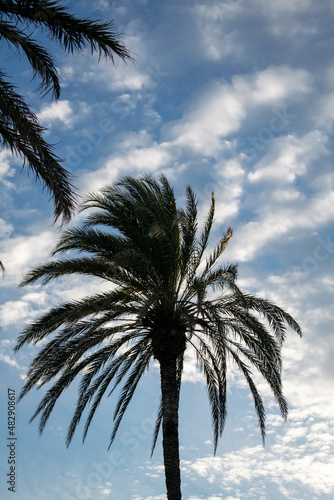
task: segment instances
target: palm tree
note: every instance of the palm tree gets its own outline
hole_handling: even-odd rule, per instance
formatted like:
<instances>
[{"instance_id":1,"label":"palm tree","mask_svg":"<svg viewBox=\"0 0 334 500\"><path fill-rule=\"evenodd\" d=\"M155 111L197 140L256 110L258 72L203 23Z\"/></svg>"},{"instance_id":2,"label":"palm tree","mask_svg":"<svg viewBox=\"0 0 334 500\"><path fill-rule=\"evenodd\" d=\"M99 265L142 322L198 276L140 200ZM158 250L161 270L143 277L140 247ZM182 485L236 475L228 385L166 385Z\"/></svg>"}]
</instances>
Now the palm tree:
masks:
<instances>
[{"instance_id":1,"label":"palm tree","mask_svg":"<svg viewBox=\"0 0 334 500\"><path fill-rule=\"evenodd\" d=\"M112 23L102 23L78 18L66 11L59 0L0 0L0 37L3 47L5 41L11 50L25 55L33 71L41 80L39 90L45 94L52 90L53 97L58 99L61 91L57 67L53 56L33 38L33 34L37 29L48 34L50 38L59 42L62 48L69 53L80 52L87 46L93 51L113 61L115 54L124 60L132 58L122 43L118 41ZM4 72L0 70L0 140L3 146L8 147L14 153L22 157L27 166L49 191L54 201L54 217L55 221L61 217L63 222L70 220L75 204L75 196L69 173L60 163L60 159L53 153L52 148L43 138L44 128L39 124L36 116L11 82L7 78Z\"/></svg>"},{"instance_id":2,"label":"palm tree","mask_svg":"<svg viewBox=\"0 0 334 500\"><path fill-rule=\"evenodd\" d=\"M32 361L20 399L34 387L54 382L41 401L31 419L40 416L39 430L41 434L58 398L77 376L81 375L76 407L69 427L66 441L68 446L85 409L90 407L83 434L84 439L103 396L114 391L119 384L123 383L115 410L110 446L142 375L155 359L160 364L161 402L158 412L152 447L153 452L161 424L167 493L169 500L181 499L178 423L179 398L185 350L189 348L195 351L206 382L211 409L215 452L226 421L226 377L228 360L234 362L246 379L252 394L263 440L265 436L265 411L263 402L254 382L250 366L255 367L268 383L275 397L283 417L287 417L287 403L282 391L281 370L281 348L288 326L301 335L301 328L291 316L269 301L241 292L236 284L237 266L233 264L221 266L217 262L232 235L230 227L205 261L215 210L214 194L202 232L198 235L197 204L194 192L188 186L185 209L177 208L173 191L164 175L158 181L148 175L138 179L123 177L113 186L106 187L99 193L89 195L81 210L92 209L81 227L68 228L62 235L53 254L70 252L70 256L43 264L28 273L21 286L31 284L42 278L45 284L58 277L74 274L97 277L110 283L110 290L80 300L68 302L52 309L26 328L17 340L16 351L26 344L35 344L54 334Z\"/></svg>"}]
</instances>

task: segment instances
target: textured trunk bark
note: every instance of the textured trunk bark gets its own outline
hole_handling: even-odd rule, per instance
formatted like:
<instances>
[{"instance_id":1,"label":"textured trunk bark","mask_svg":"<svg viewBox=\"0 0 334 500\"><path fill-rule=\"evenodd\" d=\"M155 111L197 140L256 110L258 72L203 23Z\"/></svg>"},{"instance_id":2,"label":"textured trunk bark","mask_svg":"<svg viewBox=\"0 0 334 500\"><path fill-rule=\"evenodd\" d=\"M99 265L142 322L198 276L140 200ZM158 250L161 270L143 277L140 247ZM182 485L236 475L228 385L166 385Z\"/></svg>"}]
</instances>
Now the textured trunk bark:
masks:
<instances>
[{"instance_id":1,"label":"textured trunk bark","mask_svg":"<svg viewBox=\"0 0 334 500\"><path fill-rule=\"evenodd\" d=\"M162 408L163 418L162 422L163 444L163 450L165 470L165 476L167 491L167 496L168 500L181 500L181 481L179 451L178 424L179 399L176 375L176 360L173 355L160 360L161 390L162 396Z\"/></svg>"}]
</instances>

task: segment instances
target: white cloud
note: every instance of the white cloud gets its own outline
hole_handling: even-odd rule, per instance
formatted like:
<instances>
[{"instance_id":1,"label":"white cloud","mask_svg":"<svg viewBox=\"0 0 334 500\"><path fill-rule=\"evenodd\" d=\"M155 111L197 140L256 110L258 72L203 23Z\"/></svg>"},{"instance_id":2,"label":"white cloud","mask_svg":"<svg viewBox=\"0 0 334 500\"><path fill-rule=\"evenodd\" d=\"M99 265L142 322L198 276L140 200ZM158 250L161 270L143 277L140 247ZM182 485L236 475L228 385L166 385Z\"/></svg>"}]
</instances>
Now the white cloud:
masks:
<instances>
[{"instance_id":1,"label":"white cloud","mask_svg":"<svg viewBox=\"0 0 334 500\"><path fill-rule=\"evenodd\" d=\"M233 81L233 88L237 91L239 96L251 107L255 105L272 104L283 102L293 95L308 93L312 87L312 79L310 74L304 69L293 68L288 66L270 66L266 69L255 73L249 76L236 76Z\"/></svg>"},{"instance_id":2,"label":"white cloud","mask_svg":"<svg viewBox=\"0 0 334 500\"><path fill-rule=\"evenodd\" d=\"M222 500L223 497L221 496L217 497L219 496L211 496L206 499L208 500ZM188 500L203 500L199 497L191 496ZM233 497L229 497L225 500L234 500L234 498Z\"/></svg>"},{"instance_id":3,"label":"white cloud","mask_svg":"<svg viewBox=\"0 0 334 500\"><path fill-rule=\"evenodd\" d=\"M81 73L80 81L83 83L97 81L99 86L103 86L106 89L114 92L139 91L145 87L148 88L153 85L149 73L139 69L132 63L125 64L121 62L118 64L117 69L109 63L105 63L101 60L97 69L96 63L93 61L88 62Z\"/></svg>"},{"instance_id":4,"label":"white cloud","mask_svg":"<svg viewBox=\"0 0 334 500\"><path fill-rule=\"evenodd\" d=\"M110 90L115 91L137 91L152 86L152 82L151 78L149 74L144 72L137 69L133 64L129 63L129 64L119 67L117 71L109 69L105 71L105 78L106 84Z\"/></svg>"},{"instance_id":5,"label":"white cloud","mask_svg":"<svg viewBox=\"0 0 334 500\"><path fill-rule=\"evenodd\" d=\"M6 187L7 188L13 188L14 186L8 179L14 176L15 174L15 170L12 166L10 161L8 160L13 159L13 156L11 152L7 150L4 149L0 151L0 180Z\"/></svg>"},{"instance_id":6,"label":"white cloud","mask_svg":"<svg viewBox=\"0 0 334 500\"><path fill-rule=\"evenodd\" d=\"M198 199L202 201L206 205L211 198L211 193L214 192L215 196L215 203L216 211L215 222L218 224L223 222L230 226L232 218L236 217L239 211L241 204L241 200L243 193L243 183L245 175L245 171L238 160L233 158L225 161L221 161L216 163L214 170L210 175L213 181L205 186L204 192L200 190L196 192ZM207 213L207 206L202 209ZM199 216L204 216L204 213Z\"/></svg>"},{"instance_id":7,"label":"white cloud","mask_svg":"<svg viewBox=\"0 0 334 500\"><path fill-rule=\"evenodd\" d=\"M198 49L203 51L202 57L215 61L230 58L234 61L245 61L247 57L250 58L250 50L265 52L266 48L261 45L261 41L267 41L272 36L277 37L283 45L286 40L291 40L300 45L303 40L316 36L320 29L317 23L317 8L312 0L284 0L275 3L264 0L250 0L246 3L242 0L221 2L211 1L209 5L203 3L193 6L193 15L198 28L198 35L201 42ZM309 14L309 22L300 22L300 16L306 12L311 12L314 8L314 15ZM256 33L251 28L254 24L256 18Z\"/></svg>"},{"instance_id":8,"label":"white cloud","mask_svg":"<svg viewBox=\"0 0 334 500\"><path fill-rule=\"evenodd\" d=\"M0 306L0 319L2 327L6 327L9 325L15 325L24 324L28 320L35 316L28 303L24 301L9 301L4 304Z\"/></svg>"},{"instance_id":9,"label":"white cloud","mask_svg":"<svg viewBox=\"0 0 334 500\"><path fill-rule=\"evenodd\" d=\"M139 170L146 171L155 171L167 164L170 159L169 153L163 147L156 144L151 147L147 148L143 148L132 151L128 154L127 161L130 168L135 168Z\"/></svg>"},{"instance_id":10,"label":"white cloud","mask_svg":"<svg viewBox=\"0 0 334 500\"><path fill-rule=\"evenodd\" d=\"M333 365L332 361L334 353L330 338L334 316L331 306L333 289L333 279L329 279L323 262L320 261L318 269L307 277L293 282L289 271L281 275L257 275L256 271L252 272L256 278L255 288L257 295L265 297L277 304L291 314L299 323L303 331L303 339L299 338L295 333L288 330L286 340L282 350L283 362L283 386L290 408L288 422L292 422L293 426L285 436L284 441L291 440L295 434L306 434L303 430L304 426L300 424L304 419L312 417L315 421L321 421L321 426L329 431L328 424L334 414L334 402L332 397L334 377ZM255 374L255 380L258 387L265 400L265 405L270 408L273 403L269 388L259 376ZM282 425L280 419L276 417L267 420L271 428ZM310 435L309 429L306 435Z\"/></svg>"},{"instance_id":11,"label":"white cloud","mask_svg":"<svg viewBox=\"0 0 334 500\"><path fill-rule=\"evenodd\" d=\"M268 181L273 181L280 184L286 184L294 182L297 176L302 176L306 174L309 165L315 160L327 152L326 147L327 136L318 131L311 131L302 138L298 138L291 135L286 135L272 140L268 153L264 155L256 165L255 170L249 173L248 177L251 182L263 180Z\"/></svg>"},{"instance_id":12,"label":"white cloud","mask_svg":"<svg viewBox=\"0 0 334 500\"><path fill-rule=\"evenodd\" d=\"M225 491L228 487L240 487L248 489L248 485L253 485L263 481L268 484L275 484L280 488L288 488L290 492L294 487L305 486L312 495L330 494L334 487L334 477L332 473L334 464L333 455L333 436L327 433L328 426L320 421L312 425L312 415L305 412L302 419L290 424L287 429L281 428L282 434L278 434L277 426L275 429L275 443L267 449L260 446L246 447L239 450L226 453L222 456L200 458L192 462L187 460L182 461L182 469L185 477L194 481L200 480L203 488L205 479L214 488ZM259 498L251 494L249 498Z\"/></svg>"},{"instance_id":13,"label":"white cloud","mask_svg":"<svg viewBox=\"0 0 334 500\"><path fill-rule=\"evenodd\" d=\"M40 284L30 285L23 289L28 291L21 296L20 300L15 300L7 301L0 306L0 319L2 327L7 327L10 325L21 326L40 316L50 308L65 302L79 300L84 297L110 290L111 285L107 282L102 282L98 279L88 280L79 276L68 276L60 282L53 282L42 288Z\"/></svg>"},{"instance_id":14,"label":"white cloud","mask_svg":"<svg viewBox=\"0 0 334 500\"><path fill-rule=\"evenodd\" d=\"M286 199L282 199L279 204L275 205L269 202L271 192L267 186L266 195L268 202L262 201L262 206L254 220L243 225L235 231L235 235L227 250L228 255L233 255L234 260L239 261L251 261L259 254L268 251L268 245L277 242L289 244L289 236L293 237L297 232L307 231L309 235L311 231L319 230L334 219L334 194L329 185L327 191L317 193L313 198L309 199L300 198L295 196L290 203L286 204Z\"/></svg>"},{"instance_id":15,"label":"white cloud","mask_svg":"<svg viewBox=\"0 0 334 500\"><path fill-rule=\"evenodd\" d=\"M282 66L280 67L270 67L265 70L257 72L249 76L235 76L230 84L219 82L212 83L196 98L183 118L165 130L168 139L173 141L175 145L185 148L189 148L199 154L212 156L222 155L227 146L225 139L231 134L239 130L246 118L250 119L253 110L258 106L279 106L284 104L283 111L276 108L272 121L284 120L281 125L285 126L284 117L286 110L286 102L293 96L299 96L310 91L311 87L311 78L308 71Z\"/></svg>"},{"instance_id":16,"label":"white cloud","mask_svg":"<svg viewBox=\"0 0 334 500\"><path fill-rule=\"evenodd\" d=\"M205 56L213 60L218 60L231 54L235 57L241 56L242 50L242 45L240 42L239 30L235 27L231 27L231 22L242 12L242 8L238 2L215 3L209 7L202 4L194 6L193 13L199 28L202 39L201 47L205 47Z\"/></svg>"},{"instance_id":17,"label":"white cloud","mask_svg":"<svg viewBox=\"0 0 334 500\"><path fill-rule=\"evenodd\" d=\"M58 236L56 232L48 231L44 231L40 233L30 236L15 236L4 241L2 245L2 250L1 257L6 267L6 272L3 280L0 281L0 286L7 286L11 287L15 283L16 287L23 276L23 273L29 270L35 265L40 264L42 260L49 256Z\"/></svg>"},{"instance_id":18,"label":"white cloud","mask_svg":"<svg viewBox=\"0 0 334 500\"><path fill-rule=\"evenodd\" d=\"M4 238L9 236L11 234L13 230L13 226L1 218L0 219L0 238Z\"/></svg>"},{"instance_id":19,"label":"white cloud","mask_svg":"<svg viewBox=\"0 0 334 500\"><path fill-rule=\"evenodd\" d=\"M63 69L64 87L70 84L91 85L98 91L101 90L115 93L138 92L145 90L155 89L163 76L159 69L159 65L146 60L147 49L142 36L138 35L143 28L135 19L126 25L126 34L122 39L128 51L135 57L133 62L129 61L126 63L115 57L115 65L111 64L110 60L103 59L99 59L97 55L91 55L88 51L79 58L71 60L71 65L67 64Z\"/></svg>"},{"instance_id":20,"label":"white cloud","mask_svg":"<svg viewBox=\"0 0 334 500\"><path fill-rule=\"evenodd\" d=\"M144 137L141 143L141 147L136 147L136 142L132 143L131 138L122 142L119 148L122 151L112 154L101 168L86 174L81 177L81 188L84 192L89 190L89 192L96 191L106 185L113 183L118 176L127 174L136 176L145 173L153 173L157 175L159 171L161 172L165 166L169 165L173 157L173 153L170 149L168 144L159 144Z\"/></svg>"},{"instance_id":21,"label":"white cloud","mask_svg":"<svg viewBox=\"0 0 334 500\"><path fill-rule=\"evenodd\" d=\"M331 133L332 125L333 127L334 113L334 93L328 93L321 96L316 100L314 101L313 108L313 116L312 116L314 123L315 127L319 127Z\"/></svg>"},{"instance_id":22,"label":"white cloud","mask_svg":"<svg viewBox=\"0 0 334 500\"><path fill-rule=\"evenodd\" d=\"M198 153L206 155L216 154L222 151L223 145L221 138L226 136L239 129L242 120L245 116L245 110L243 104L230 86L225 84L216 83L210 86L201 96L196 104L192 105L192 109L185 115L183 119L172 127L170 134L176 145L182 147L191 149Z\"/></svg>"},{"instance_id":23,"label":"white cloud","mask_svg":"<svg viewBox=\"0 0 334 500\"><path fill-rule=\"evenodd\" d=\"M10 356L2 353L0 353L0 361L1 361L9 365L18 369L20 368L18 364L14 359L10 358Z\"/></svg>"},{"instance_id":24,"label":"white cloud","mask_svg":"<svg viewBox=\"0 0 334 500\"><path fill-rule=\"evenodd\" d=\"M43 106L41 111L38 113L38 117L41 122L45 122L48 127L52 122L57 121L63 122L66 125L70 125L72 120L73 111L70 102L67 100L59 100L46 106Z\"/></svg>"},{"instance_id":25,"label":"white cloud","mask_svg":"<svg viewBox=\"0 0 334 500\"><path fill-rule=\"evenodd\" d=\"M29 321L34 318L47 308L48 304L48 297L46 291L42 290L41 291L38 286L38 291L33 291L26 293L18 300L10 300L1 305L0 306L0 319L2 327L8 327L9 325L13 325L17 327L25 324Z\"/></svg>"},{"instance_id":26,"label":"white cloud","mask_svg":"<svg viewBox=\"0 0 334 500\"><path fill-rule=\"evenodd\" d=\"M182 382L197 383L204 384L205 379L197 363L196 356L194 349L188 348L185 353L185 357L184 368L182 375Z\"/></svg>"},{"instance_id":27,"label":"white cloud","mask_svg":"<svg viewBox=\"0 0 334 500\"><path fill-rule=\"evenodd\" d=\"M162 494L164 495L152 496L146 496L144 497L136 495L132 495L131 499L134 500L166 500L166 495Z\"/></svg>"}]
</instances>

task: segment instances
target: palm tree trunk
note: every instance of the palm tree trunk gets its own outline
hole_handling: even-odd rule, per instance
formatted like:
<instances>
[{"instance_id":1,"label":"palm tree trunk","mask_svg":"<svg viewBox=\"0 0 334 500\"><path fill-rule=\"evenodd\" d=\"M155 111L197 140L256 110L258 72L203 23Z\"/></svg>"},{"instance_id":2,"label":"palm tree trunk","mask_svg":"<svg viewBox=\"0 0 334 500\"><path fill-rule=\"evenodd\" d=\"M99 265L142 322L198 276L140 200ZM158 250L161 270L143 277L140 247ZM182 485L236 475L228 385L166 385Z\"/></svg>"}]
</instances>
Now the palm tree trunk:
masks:
<instances>
[{"instance_id":1,"label":"palm tree trunk","mask_svg":"<svg viewBox=\"0 0 334 500\"><path fill-rule=\"evenodd\" d=\"M176 358L173 356L168 356L160 361L161 388L162 400L162 410L163 418L162 422L163 442L163 450L165 470L165 478L167 490L167 496L168 500L181 500L181 484L180 465L179 452L178 421L179 398L176 374Z\"/></svg>"}]
</instances>

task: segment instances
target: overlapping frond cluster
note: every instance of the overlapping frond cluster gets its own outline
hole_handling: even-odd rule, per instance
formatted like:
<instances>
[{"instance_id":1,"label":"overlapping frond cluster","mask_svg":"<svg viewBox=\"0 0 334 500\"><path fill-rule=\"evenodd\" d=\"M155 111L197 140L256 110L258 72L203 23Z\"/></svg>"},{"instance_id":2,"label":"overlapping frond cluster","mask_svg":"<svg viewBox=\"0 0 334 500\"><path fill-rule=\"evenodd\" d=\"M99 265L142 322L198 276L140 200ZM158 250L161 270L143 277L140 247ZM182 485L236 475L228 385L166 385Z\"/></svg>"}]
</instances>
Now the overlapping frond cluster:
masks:
<instances>
[{"instance_id":1,"label":"overlapping frond cluster","mask_svg":"<svg viewBox=\"0 0 334 500\"><path fill-rule=\"evenodd\" d=\"M2 50L8 48L16 53L25 55L33 71L33 76L40 79L39 90L45 94L51 91L56 100L60 95L60 81L54 57L32 37L37 29L47 32L51 39L58 41L64 50L71 53L83 51L86 46L90 47L92 52L96 52L114 61L115 54L124 60L132 58L122 42L118 41L112 23L102 23L79 18L69 13L57 0L2 0L0 4L0 37ZM69 221L75 206L75 196L69 173L61 164L60 160L52 151L52 146L43 139L44 129L39 124L36 116L2 70L0 74L0 143L22 158L29 168L47 189L54 200L54 220L61 218L63 222Z\"/></svg>"},{"instance_id":2,"label":"overlapping frond cluster","mask_svg":"<svg viewBox=\"0 0 334 500\"><path fill-rule=\"evenodd\" d=\"M21 398L36 385L57 380L44 396L33 417L40 416L41 432L59 396L77 376L81 375L77 404L67 437L69 443L85 409L90 406L84 430L84 438L102 397L110 394L123 382L114 416L115 423L111 438L112 442L126 409L143 374L154 357L160 361L163 356L170 356L176 343L185 338L186 345L195 349L206 382L212 414L215 449L224 426L226 415L226 375L228 358L234 362L246 379L253 397L263 438L265 434L265 412L263 402L254 382L251 367L255 368L267 381L277 401L283 416L287 416L287 405L282 391L281 372L281 348L287 324L300 334L300 328L290 315L270 302L241 292L236 284L237 265L218 266L218 261L232 235L232 229L228 229L212 252L208 252L209 236L214 218L214 195L202 231L198 235L197 204L193 191L188 187L185 209L177 208L174 193L164 175L157 181L148 175L138 179L124 177L114 186L108 186L99 193L90 195L81 209L90 211L82 226L64 230L53 255L71 254L41 265L27 274L23 285L31 284L42 278L46 283L56 278L74 273L97 277L110 282L110 291L56 307L27 327L18 340L16 350L28 343L37 343L53 334L31 364ZM177 364L177 381L180 387L185 349L176 350ZM153 443L154 448L163 414L159 408Z\"/></svg>"}]
</instances>

